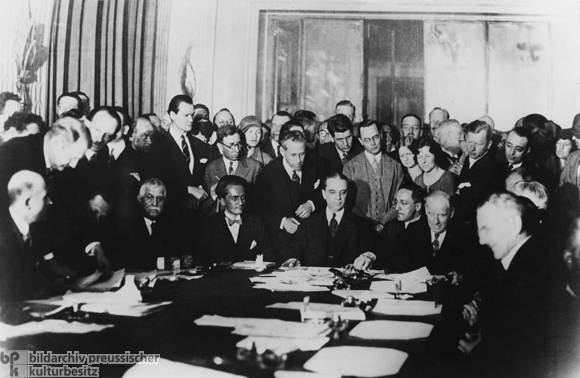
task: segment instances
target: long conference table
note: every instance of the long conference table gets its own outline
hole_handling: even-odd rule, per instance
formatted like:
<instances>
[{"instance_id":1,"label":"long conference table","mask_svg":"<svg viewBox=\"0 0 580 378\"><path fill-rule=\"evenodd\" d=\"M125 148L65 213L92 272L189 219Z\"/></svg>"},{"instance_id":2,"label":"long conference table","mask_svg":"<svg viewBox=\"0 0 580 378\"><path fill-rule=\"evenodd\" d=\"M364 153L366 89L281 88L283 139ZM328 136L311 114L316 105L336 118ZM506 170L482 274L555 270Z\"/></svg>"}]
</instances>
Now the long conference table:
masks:
<instances>
[{"instance_id":1,"label":"long conference table","mask_svg":"<svg viewBox=\"0 0 580 378\"><path fill-rule=\"evenodd\" d=\"M172 282L158 281L153 291L146 296L146 300L169 300L174 302L160 311L143 317L114 316L107 314L91 314L87 321L115 325L111 328L86 334L59 334L47 333L10 339L3 344L4 349L16 350L49 351L56 353L77 352L85 354L122 354L127 351L134 353L159 354L161 358L233 373L249 377L273 377L276 369L265 369L254 363L237 360L237 343L246 337L233 334L231 328L199 326L193 322L205 314L233 317L271 318L300 322L300 312L294 310L265 308L265 306L280 302L302 301L307 294L311 303L323 303L340 304L344 299L329 292L276 292L253 288L249 278L261 274L254 271L238 270L227 270L205 275L202 279ZM366 340L346 336L339 339L331 339L325 347L348 345L392 348L408 353L408 357L396 377L418 377L449 376L446 359L462 359L457 350L457 340L452 331L461 310L452 304L443 304L442 314L416 317L367 314L367 320L391 320L418 321L436 326L428 338L411 340ZM294 351L288 354L284 370L304 371L303 364L317 352ZM99 365L99 377L121 377L132 365ZM441 302L448 296L442 293L451 288L440 285L430 288L421 298ZM349 330L357 323L350 321Z\"/></svg>"}]
</instances>

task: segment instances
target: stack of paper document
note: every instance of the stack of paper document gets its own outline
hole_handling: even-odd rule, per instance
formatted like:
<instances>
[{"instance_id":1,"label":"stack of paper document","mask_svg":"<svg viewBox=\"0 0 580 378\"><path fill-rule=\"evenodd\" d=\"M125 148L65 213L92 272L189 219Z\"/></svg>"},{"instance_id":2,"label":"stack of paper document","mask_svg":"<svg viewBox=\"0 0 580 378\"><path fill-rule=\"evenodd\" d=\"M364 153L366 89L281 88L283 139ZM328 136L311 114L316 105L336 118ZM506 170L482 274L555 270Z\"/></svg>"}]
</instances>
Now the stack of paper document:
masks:
<instances>
[{"instance_id":1,"label":"stack of paper document","mask_svg":"<svg viewBox=\"0 0 580 378\"><path fill-rule=\"evenodd\" d=\"M250 280L255 283L254 288L265 289L276 291L301 291L305 292L320 291L329 291L328 286L332 286L334 282L334 275L328 268L312 267L303 267L284 271L276 271L269 274L263 275L256 277L251 277Z\"/></svg>"},{"instance_id":2,"label":"stack of paper document","mask_svg":"<svg viewBox=\"0 0 580 378\"><path fill-rule=\"evenodd\" d=\"M276 265L275 264L274 262L260 262L249 260L245 260L247 261L237 262L232 265L232 269L252 270L256 270L258 268L266 268L272 266Z\"/></svg>"},{"instance_id":3,"label":"stack of paper document","mask_svg":"<svg viewBox=\"0 0 580 378\"><path fill-rule=\"evenodd\" d=\"M426 267L421 268L410 272L399 274L394 273L392 274L379 274L374 278L393 280L406 281L416 281L426 283L432 276Z\"/></svg>"},{"instance_id":4,"label":"stack of paper document","mask_svg":"<svg viewBox=\"0 0 580 378\"><path fill-rule=\"evenodd\" d=\"M241 335L250 336L281 337L304 339L317 338L322 338L329 334L331 331L327 324L315 324L284 321L276 319L252 318L223 317L215 315L205 315L194 321L198 326L212 326L234 328L233 333Z\"/></svg>"},{"instance_id":5,"label":"stack of paper document","mask_svg":"<svg viewBox=\"0 0 580 378\"><path fill-rule=\"evenodd\" d=\"M358 307L345 307L336 304L314 303L308 303L306 308L308 312L320 314L320 318L333 318L333 314L338 314L344 320L353 320L360 321L366 319L364 312ZM290 302L288 303L278 303L271 305L265 307L268 308L289 309L302 311L304 307L304 302Z\"/></svg>"},{"instance_id":6,"label":"stack of paper document","mask_svg":"<svg viewBox=\"0 0 580 378\"><path fill-rule=\"evenodd\" d=\"M416 281L372 281L370 287L371 291L376 291L392 293L417 294L423 293L427 293L427 285L424 283Z\"/></svg>"},{"instance_id":7,"label":"stack of paper document","mask_svg":"<svg viewBox=\"0 0 580 378\"><path fill-rule=\"evenodd\" d=\"M416 322L388 321L384 320L379 320L375 321L369 321L361 322L351 330L349 334L350 336L364 339L383 340L408 340L428 337L433 329L433 325L424 323Z\"/></svg>"},{"instance_id":8,"label":"stack of paper document","mask_svg":"<svg viewBox=\"0 0 580 378\"><path fill-rule=\"evenodd\" d=\"M308 339L304 339L284 337L272 337L250 336L236 343L237 348L246 348L253 343L256 349L267 349L272 351L276 351L280 353L289 353L297 350L304 351L316 351L323 347L330 339L327 337Z\"/></svg>"},{"instance_id":9,"label":"stack of paper document","mask_svg":"<svg viewBox=\"0 0 580 378\"><path fill-rule=\"evenodd\" d=\"M237 375L212 369L205 367L197 366L184 363L171 361L163 358L159 358L158 363L152 364L136 364L127 370L123 376L123 378L154 378L163 377L167 378L186 377L221 378L243 378L244 376Z\"/></svg>"},{"instance_id":10,"label":"stack of paper document","mask_svg":"<svg viewBox=\"0 0 580 378\"><path fill-rule=\"evenodd\" d=\"M61 297L55 297L44 300L39 300L29 301L26 303L37 303L64 306L68 306L79 305L79 311L99 313L108 313L114 315L138 317L147 315L160 310L164 306L170 304L171 302L142 303L141 294L135 285L134 280L134 276L128 275L125 279L125 284L121 289L116 292L97 293L95 292L83 292L75 293L69 292Z\"/></svg>"},{"instance_id":11,"label":"stack of paper document","mask_svg":"<svg viewBox=\"0 0 580 378\"><path fill-rule=\"evenodd\" d=\"M372 377L378 377L397 374L408 356L408 354L394 349L369 347L349 346L324 348L318 352L309 360L305 363L304 368L311 371L321 374L335 374L341 376Z\"/></svg>"},{"instance_id":12,"label":"stack of paper document","mask_svg":"<svg viewBox=\"0 0 580 378\"><path fill-rule=\"evenodd\" d=\"M388 299L379 299L376 305L373 309L373 312L388 315L422 316L441 314L442 306L430 301L420 301L414 300L408 301Z\"/></svg>"}]
</instances>

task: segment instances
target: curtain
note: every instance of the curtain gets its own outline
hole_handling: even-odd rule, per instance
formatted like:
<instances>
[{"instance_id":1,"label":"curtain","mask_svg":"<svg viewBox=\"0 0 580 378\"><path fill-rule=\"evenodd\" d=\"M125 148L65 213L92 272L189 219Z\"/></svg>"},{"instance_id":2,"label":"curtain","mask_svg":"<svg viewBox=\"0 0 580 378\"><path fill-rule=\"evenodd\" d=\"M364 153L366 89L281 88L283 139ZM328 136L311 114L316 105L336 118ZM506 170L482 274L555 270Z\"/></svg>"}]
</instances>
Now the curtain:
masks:
<instances>
[{"instance_id":1,"label":"curtain","mask_svg":"<svg viewBox=\"0 0 580 378\"><path fill-rule=\"evenodd\" d=\"M47 109L47 120L54 120L58 96L64 92L79 91L85 92L91 100L91 108L104 105L124 107L132 116L162 110L164 101L164 84L158 73L164 72L167 40L167 23L169 0L55 0L52 18L50 49L48 70L49 74Z\"/></svg>"}]
</instances>

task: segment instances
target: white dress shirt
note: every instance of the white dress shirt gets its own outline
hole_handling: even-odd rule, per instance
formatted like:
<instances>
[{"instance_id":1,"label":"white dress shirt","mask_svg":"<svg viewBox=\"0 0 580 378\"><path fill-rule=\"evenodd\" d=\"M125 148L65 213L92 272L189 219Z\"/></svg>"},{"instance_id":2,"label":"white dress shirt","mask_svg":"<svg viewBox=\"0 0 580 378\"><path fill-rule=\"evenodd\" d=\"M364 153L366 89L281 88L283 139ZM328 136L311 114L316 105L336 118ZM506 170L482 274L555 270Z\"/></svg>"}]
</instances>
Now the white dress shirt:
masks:
<instances>
[{"instance_id":1,"label":"white dress shirt","mask_svg":"<svg viewBox=\"0 0 580 378\"><path fill-rule=\"evenodd\" d=\"M239 232L241 225L237 223L232 223L231 227L229 223L226 218L226 225L227 225L230 232L231 233L235 243L237 243ZM241 216L232 214L226 209L224 212L225 213L225 217L230 219L233 220L241 220Z\"/></svg>"},{"instance_id":2,"label":"white dress shirt","mask_svg":"<svg viewBox=\"0 0 580 378\"><path fill-rule=\"evenodd\" d=\"M152 236L152 225L154 221L148 218L144 217L144 220L150 236L151 234Z\"/></svg>"},{"instance_id":3,"label":"white dress shirt","mask_svg":"<svg viewBox=\"0 0 580 378\"><path fill-rule=\"evenodd\" d=\"M233 166L232 164L234 175L236 171L239 163L240 162L236 161L230 160L223 156L223 160L225 165L226 170L226 174L230 175L229 171L230 163L233 163Z\"/></svg>"},{"instance_id":4,"label":"white dress shirt","mask_svg":"<svg viewBox=\"0 0 580 378\"><path fill-rule=\"evenodd\" d=\"M333 214L336 214L335 220L336 219L338 225L340 225L342 218L344 214L344 208L338 212L335 212L331 211L327 206L326 211L326 216L328 225L330 226L330 223L333 217Z\"/></svg>"},{"instance_id":5,"label":"white dress shirt","mask_svg":"<svg viewBox=\"0 0 580 378\"><path fill-rule=\"evenodd\" d=\"M110 142L108 143L109 151L110 155L114 157L115 160L117 160L122 152L126 148L126 144L124 139L122 138L117 141Z\"/></svg>"},{"instance_id":6,"label":"white dress shirt","mask_svg":"<svg viewBox=\"0 0 580 378\"><path fill-rule=\"evenodd\" d=\"M170 127L169 132L172 137L178 146L181 151L182 149L182 136L184 136L185 141L190 154L190 158L189 167L190 173L193 173L194 163L194 157L190 142L186 132L182 132L178 130L174 127Z\"/></svg>"},{"instance_id":7,"label":"white dress shirt","mask_svg":"<svg viewBox=\"0 0 580 378\"><path fill-rule=\"evenodd\" d=\"M374 166L373 162L374 163L375 161L380 168L381 165L381 153L376 154L378 155L373 155L369 153L369 152L365 150L365 152L364 152L367 159L371 165L372 166Z\"/></svg>"}]
</instances>

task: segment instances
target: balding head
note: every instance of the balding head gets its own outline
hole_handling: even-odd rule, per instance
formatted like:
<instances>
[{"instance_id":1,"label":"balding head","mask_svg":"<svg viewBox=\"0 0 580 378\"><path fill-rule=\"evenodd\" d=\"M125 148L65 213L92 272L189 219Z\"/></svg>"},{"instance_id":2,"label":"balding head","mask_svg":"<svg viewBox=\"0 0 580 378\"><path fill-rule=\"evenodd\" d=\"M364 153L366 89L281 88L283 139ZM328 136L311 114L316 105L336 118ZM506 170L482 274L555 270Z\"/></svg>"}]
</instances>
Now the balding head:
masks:
<instances>
[{"instance_id":1,"label":"balding head","mask_svg":"<svg viewBox=\"0 0 580 378\"><path fill-rule=\"evenodd\" d=\"M44 150L49 164L52 169L61 170L69 166L74 168L78 162L84 155L86 151L92 143L91 135L85 125L78 119L71 117L63 117L55 122L44 138Z\"/></svg>"},{"instance_id":2,"label":"balding head","mask_svg":"<svg viewBox=\"0 0 580 378\"><path fill-rule=\"evenodd\" d=\"M464 139L463 134L463 130L459 122L455 119L451 119L440 122L438 132L437 130L440 146L446 150L455 154L458 154L461 149L460 141Z\"/></svg>"},{"instance_id":3,"label":"balding head","mask_svg":"<svg viewBox=\"0 0 580 378\"><path fill-rule=\"evenodd\" d=\"M9 181L7 186L9 198L9 208L28 224L31 224L41 219L47 206L51 204L46 191L44 179L37 173L26 170L15 173Z\"/></svg>"},{"instance_id":4,"label":"balding head","mask_svg":"<svg viewBox=\"0 0 580 378\"><path fill-rule=\"evenodd\" d=\"M152 122L148 118L140 117L133 122L133 130L132 134L129 138L131 145L134 150L144 154L149 153L151 149L155 133L155 128Z\"/></svg>"}]
</instances>

